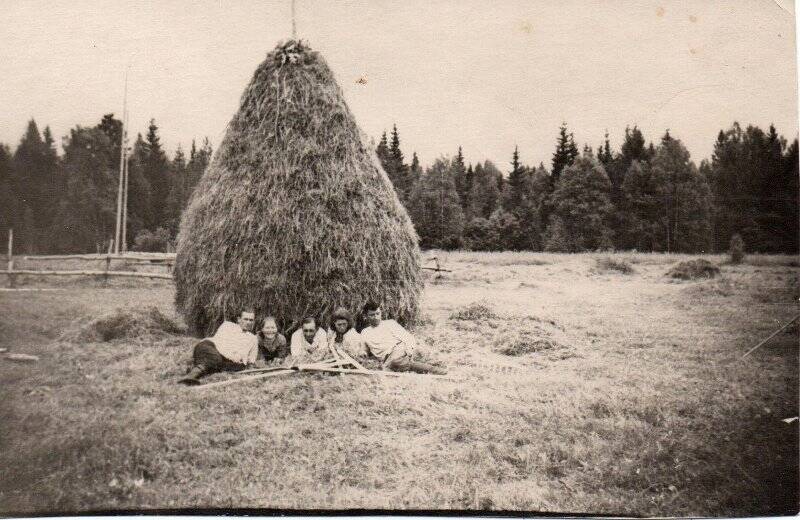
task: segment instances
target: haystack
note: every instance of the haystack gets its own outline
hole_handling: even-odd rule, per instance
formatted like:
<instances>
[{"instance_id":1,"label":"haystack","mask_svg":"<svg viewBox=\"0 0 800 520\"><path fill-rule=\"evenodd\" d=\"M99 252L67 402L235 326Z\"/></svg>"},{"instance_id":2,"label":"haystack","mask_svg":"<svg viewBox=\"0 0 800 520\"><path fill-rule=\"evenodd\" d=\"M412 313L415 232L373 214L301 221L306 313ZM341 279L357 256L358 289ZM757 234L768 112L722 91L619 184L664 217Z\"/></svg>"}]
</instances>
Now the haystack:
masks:
<instances>
[{"instance_id":1,"label":"haystack","mask_svg":"<svg viewBox=\"0 0 800 520\"><path fill-rule=\"evenodd\" d=\"M389 180L356 124L331 71L321 56L300 42L290 41L277 47L256 70L215 156L200 181L181 220L175 269L176 303L193 334L209 334L225 318L233 318L242 307L253 306L258 316L275 314L284 332L294 327L304 315L315 315L323 321L338 305L357 312L370 298L381 303L385 314L407 324L416 318L422 285L417 235Z\"/></svg>"}]
</instances>

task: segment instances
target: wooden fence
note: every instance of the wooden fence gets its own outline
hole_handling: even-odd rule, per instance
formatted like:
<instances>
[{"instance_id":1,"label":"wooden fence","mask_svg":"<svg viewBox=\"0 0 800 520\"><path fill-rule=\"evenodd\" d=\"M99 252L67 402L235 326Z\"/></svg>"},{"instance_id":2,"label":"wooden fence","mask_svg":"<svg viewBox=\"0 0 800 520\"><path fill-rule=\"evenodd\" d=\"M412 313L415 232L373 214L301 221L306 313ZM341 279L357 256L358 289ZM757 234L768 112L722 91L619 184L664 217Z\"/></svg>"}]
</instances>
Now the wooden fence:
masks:
<instances>
[{"instance_id":1,"label":"wooden fence","mask_svg":"<svg viewBox=\"0 0 800 520\"><path fill-rule=\"evenodd\" d=\"M104 270L47 270L15 269L13 254L13 230L10 230L8 242L7 267L5 271L0 270L0 274L5 274L8 278L10 287L14 288L16 276L24 275L43 276L98 276L106 280L110 277L121 277L162 279L173 280L171 271L175 261L175 253L137 253L111 254L111 247L107 254L44 255L22 256L25 261L52 260L105 261ZM111 271L111 260L121 260L129 264L139 264L165 266L167 273L127 271Z\"/></svg>"}]
</instances>

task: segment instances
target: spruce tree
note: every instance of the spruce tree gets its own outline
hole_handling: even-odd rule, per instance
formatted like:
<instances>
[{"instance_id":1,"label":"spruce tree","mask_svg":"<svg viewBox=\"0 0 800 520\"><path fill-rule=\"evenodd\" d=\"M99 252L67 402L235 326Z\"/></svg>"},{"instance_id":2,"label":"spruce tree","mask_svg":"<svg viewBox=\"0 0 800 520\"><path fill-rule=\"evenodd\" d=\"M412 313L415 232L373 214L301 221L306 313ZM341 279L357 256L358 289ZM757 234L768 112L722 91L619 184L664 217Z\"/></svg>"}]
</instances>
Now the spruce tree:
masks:
<instances>
[{"instance_id":1,"label":"spruce tree","mask_svg":"<svg viewBox=\"0 0 800 520\"><path fill-rule=\"evenodd\" d=\"M472 187L467 176L467 169L465 164L461 146L459 146L457 154L453 162L454 174L457 191L459 195L460 204L465 211L469 204L469 195Z\"/></svg>"},{"instance_id":2,"label":"spruce tree","mask_svg":"<svg viewBox=\"0 0 800 520\"><path fill-rule=\"evenodd\" d=\"M509 174L508 180L505 184L503 196L503 209L516 215L520 211L520 207L525 196L526 185L526 181L529 174L526 168L520 163L518 147L515 146L511 163L512 168Z\"/></svg>"},{"instance_id":3,"label":"spruce tree","mask_svg":"<svg viewBox=\"0 0 800 520\"><path fill-rule=\"evenodd\" d=\"M410 193L409 170L408 165L405 164L403 154L400 148L400 140L398 130L394 124L391 136L391 141L388 149L386 163L386 171L400 198L404 203L407 200Z\"/></svg>"},{"instance_id":4,"label":"spruce tree","mask_svg":"<svg viewBox=\"0 0 800 520\"><path fill-rule=\"evenodd\" d=\"M140 133L133 144L129 160L128 175L128 199L127 244L128 248L132 247L134 239L142 229L148 229L155 220L152 211L152 187L144 173L149 157L148 145Z\"/></svg>"},{"instance_id":5,"label":"spruce tree","mask_svg":"<svg viewBox=\"0 0 800 520\"><path fill-rule=\"evenodd\" d=\"M165 216L166 202L171 186L170 170L167 157L162 148L158 134L158 128L153 119L151 119L146 137L144 149L146 153L142 167L142 171L151 188L151 220L146 223L148 229L154 230L158 227L166 227Z\"/></svg>"},{"instance_id":6,"label":"spruce tree","mask_svg":"<svg viewBox=\"0 0 800 520\"><path fill-rule=\"evenodd\" d=\"M387 167L389 159L389 155L388 140L386 131L384 131L378 144L376 148L376 154L380 162L382 167L388 172Z\"/></svg>"},{"instance_id":7,"label":"spruce tree","mask_svg":"<svg viewBox=\"0 0 800 520\"><path fill-rule=\"evenodd\" d=\"M564 121L559 130L559 135L557 141L556 150L553 155L551 175L552 183L555 188L561 173L565 168L573 164L579 154L576 146L574 142L573 134L567 132L567 126Z\"/></svg>"}]
</instances>

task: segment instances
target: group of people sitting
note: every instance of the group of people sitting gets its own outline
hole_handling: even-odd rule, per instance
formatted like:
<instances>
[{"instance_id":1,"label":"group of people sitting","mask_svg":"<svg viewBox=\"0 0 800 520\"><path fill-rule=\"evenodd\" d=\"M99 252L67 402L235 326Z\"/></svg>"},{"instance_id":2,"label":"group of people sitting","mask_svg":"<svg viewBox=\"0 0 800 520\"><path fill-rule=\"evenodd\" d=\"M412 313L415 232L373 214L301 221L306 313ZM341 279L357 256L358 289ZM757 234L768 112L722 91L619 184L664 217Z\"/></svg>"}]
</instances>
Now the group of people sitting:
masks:
<instances>
[{"instance_id":1,"label":"group of people sitting","mask_svg":"<svg viewBox=\"0 0 800 520\"><path fill-rule=\"evenodd\" d=\"M446 370L436 366L413 360L416 344L414 337L394 319L383 319L380 306L372 301L363 307L367 325L360 333L355 329L353 317L345 308L339 308L331 316L328 330L318 325L317 320L313 317L304 318L301 325L292 335L288 345L285 337L279 333L276 320L273 316L266 316L259 332L254 335L255 313L251 310L242 311L236 323L224 321L213 336L202 340L194 346L192 365L190 372L178 382L189 385L200 384L199 378L209 374L222 371L239 371L251 366L256 367L279 363L288 366L321 362L333 352L343 352L360 362L372 356L378 359L384 368L393 371L409 371L424 373L445 374Z\"/></svg>"}]
</instances>

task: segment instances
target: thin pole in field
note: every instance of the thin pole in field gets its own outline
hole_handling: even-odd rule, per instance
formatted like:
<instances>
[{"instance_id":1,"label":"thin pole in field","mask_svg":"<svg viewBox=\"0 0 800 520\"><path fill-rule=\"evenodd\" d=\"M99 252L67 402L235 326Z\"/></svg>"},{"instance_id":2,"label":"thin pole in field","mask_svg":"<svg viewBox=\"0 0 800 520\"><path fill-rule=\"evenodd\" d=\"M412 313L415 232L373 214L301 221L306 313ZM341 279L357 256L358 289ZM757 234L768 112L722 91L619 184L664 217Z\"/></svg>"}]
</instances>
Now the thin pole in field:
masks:
<instances>
[{"instance_id":1,"label":"thin pole in field","mask_svg":"<svg viewBox=\"0 0 800 520\"><path fill-rule=\"evenodd\" d=\"M117 202L115 238L115 253L119 253L119 245L121 237L122 216L123 182L125 154L125 114L127 110L127 95L128 73L126 68L125 77L125 82L123 104L123 113L120 140L120 155L119 178Z\"/></svg>"},{"instance_id":2,"label":"thin pole in field","mask_svg":"<svg viewBox=\"0 0 800 520\"><path fill-rule=\"evenodd\" d=\"M129 171L128 142L128 121L129 115L126 107L125 112L124 135L125 150L123 170L124 176L123 196L122 207L122 234L120 246L123 253L127 252L127 215L129 179Z\"/></svg>"},{"instance_id":3,"label":"thin pole in field","mask_svg":"<svg viewBox=\"0 0 800 520\"><path fill-rule=\"evenodd\" d=\"M296 13L295 6L295 0L291 0L291 10L292 32L292 39L296 41L296 22L295 11Z\"/></svg>"},{"instance_id":4,"label":"thin pole in field","mask_svg":"<svg viewBox=\"0 0 800 520\"><path fill-rule=\"evenodd\" d=\"M13 288L14 286L14 277L11 273L14 267L13 256L13 228L9 228L8 238L7 261L7 266L9 282L10 287Z\"/></svg>"}]
</instances>

